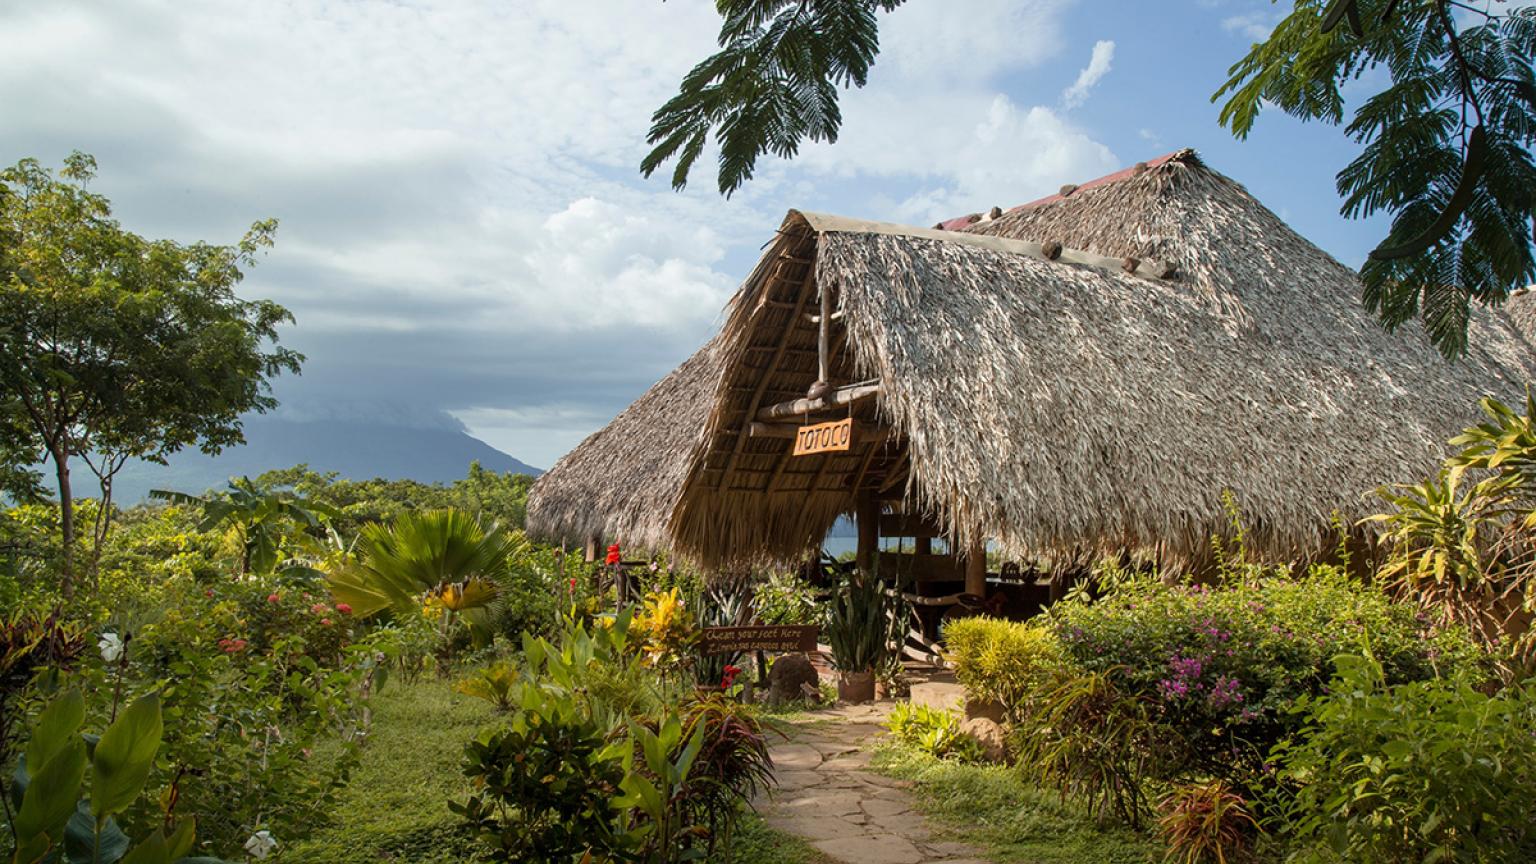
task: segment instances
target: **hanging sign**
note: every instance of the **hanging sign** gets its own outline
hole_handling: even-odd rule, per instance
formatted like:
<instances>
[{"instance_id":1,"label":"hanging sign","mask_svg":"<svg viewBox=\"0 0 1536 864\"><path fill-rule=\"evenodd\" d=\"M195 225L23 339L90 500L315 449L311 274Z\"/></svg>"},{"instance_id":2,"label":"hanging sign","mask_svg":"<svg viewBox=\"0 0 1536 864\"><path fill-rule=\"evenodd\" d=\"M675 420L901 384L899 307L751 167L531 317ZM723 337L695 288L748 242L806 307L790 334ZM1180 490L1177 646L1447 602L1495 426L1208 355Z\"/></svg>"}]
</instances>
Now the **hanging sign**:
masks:
<instances>
[{"instance_id":1,"label":"hanging sign","mask_svg":"<svg viewBox=\"0 0 1536 864\"><path fill-rule=\"evenodd\" d=\"M829 452L841 452L850 450L853 419L849 417L836 421L799 427L796 434L793 455L798 456Z\"/></svg>"},{"instance_id":2,"label":"hanging sign","mask_svg":"<svg viewBox=\"0 0 1536 864\"><path fill-rule=\"evenodd\" d=\"M783 653L798 652L808 652L816 650L819 627L814 625L803 626L793 625L769 625L762 626L709 627L702 630L702 651L706 654L725 654L759 650Z\"/></svg>"}]
</instances>

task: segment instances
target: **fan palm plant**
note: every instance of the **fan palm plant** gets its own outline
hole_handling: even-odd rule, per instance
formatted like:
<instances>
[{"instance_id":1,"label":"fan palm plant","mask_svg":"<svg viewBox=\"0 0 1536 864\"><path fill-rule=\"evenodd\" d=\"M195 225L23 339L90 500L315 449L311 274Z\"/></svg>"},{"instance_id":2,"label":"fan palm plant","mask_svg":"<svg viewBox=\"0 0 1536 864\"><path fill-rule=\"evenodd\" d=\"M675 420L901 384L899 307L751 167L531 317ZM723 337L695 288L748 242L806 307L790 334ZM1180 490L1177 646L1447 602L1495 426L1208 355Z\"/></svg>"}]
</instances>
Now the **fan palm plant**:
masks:
<instances>
[{"instance_id":1,"label":"fan palm plant","mask_svg":"<svg viewBox=\"0 0 1536 864\"><path fill-rule=\"evenodd\" d=\"M498 581L508 573L511 559L525 550L526 542L520 535L505 532L495 523L457 509L406 512L388 524L378 523L363 526L358 539L356 564L328 578L334 598L351 606L354 615L368 616L390 608L401 614L418 614L425 602L443 607L443 633L447 633L455 617L487 607L498 595Z\"/></svg>"}]
</instances>

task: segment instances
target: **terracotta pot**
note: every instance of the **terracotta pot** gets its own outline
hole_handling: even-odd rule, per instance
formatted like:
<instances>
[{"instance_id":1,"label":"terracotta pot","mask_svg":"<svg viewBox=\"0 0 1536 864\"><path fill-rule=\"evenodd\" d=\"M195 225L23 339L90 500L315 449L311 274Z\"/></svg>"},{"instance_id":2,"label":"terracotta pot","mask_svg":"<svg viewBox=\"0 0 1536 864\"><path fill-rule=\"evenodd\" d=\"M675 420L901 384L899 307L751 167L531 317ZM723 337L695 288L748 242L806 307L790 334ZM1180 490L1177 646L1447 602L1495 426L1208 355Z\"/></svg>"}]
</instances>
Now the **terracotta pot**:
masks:
<instances>
[{"instance_id":1,"label":"terracotta pot","mask_svg":"<svg viewBox=\"0 0 1536 864\"><path fill-rule=\"evenodd\" d=\"M839 672L838 679L838 698L842 701L853 704L867 703L874 700L875 686L875 674L872 669L860 672Z\"/></svg>"}]
</instances>

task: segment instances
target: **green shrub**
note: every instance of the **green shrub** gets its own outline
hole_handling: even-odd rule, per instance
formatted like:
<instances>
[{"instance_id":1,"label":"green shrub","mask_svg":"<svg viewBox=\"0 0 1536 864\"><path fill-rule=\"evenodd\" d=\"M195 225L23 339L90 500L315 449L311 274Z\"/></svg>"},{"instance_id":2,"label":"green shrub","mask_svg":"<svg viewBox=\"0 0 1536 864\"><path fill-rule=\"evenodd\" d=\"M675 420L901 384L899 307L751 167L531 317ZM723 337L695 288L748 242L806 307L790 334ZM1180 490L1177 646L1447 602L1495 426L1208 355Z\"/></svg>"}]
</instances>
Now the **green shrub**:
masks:
<instances>
[{"instance_id":1,"label":"green shrub","mask_svg":"<svg viewBox=\"0 0 1536 864\"><path fill-rule=\"evenodd\" d=\"M898 741L939 758L951 758L969 762L985 761L979 741L960 731L960 722L954 713L919 703L901 702L894 706L886 722L887 727Z\"/></svg>"},{"instance_id":2,"label":"green shrub","mask_svg":"<svg viewBox=\"0 0 1536 864\"><path fill-rule=\"evenodd\" d=\"M1037 624L1005 621L986 617L974 617L953 621L944 627L946 658L954 665L957 679L972 700L998 702L1011 717L1027 710L1030 703L1052 679L1053 672L1062 662L1062 650L1053 631Z\"/></svg>"},{"instance_id":3,"label":"green shrub","mask_svg":"<svg viewBox=\"0 0 1536 864\"><path fill-rule=\"evenodd\" d=\"M782 625L810 625L823 623L823 610L814 602L815 588L807 581L794 572L772 572L760 583L755 586L752 603L756 618L765 624Z\"/></svg>"},{"instance_id":4,"label":"green shrub","mask_svg":"<svg viewBox=\"0 0 1536 864\"><path fill-rule=\"evenodd\" d=\"M1485 655L1460 629L1433 630L1408 606L1394 602L1378 590L1350 580L1335 568L1317 567L1301 579L1274 577L1226 587L1168 586L1149 580L1133 582L1091 604L1065 603L1054 612L1051 624L1068 659L1087 672L1105 674L1119 693L1148 703L1152 716L1173 734L1155 775L1167 779L1200 774L1236 779L1255 776L1271 747L1295 730L1299 719L1290 709L1297 699L1321 693L1330 678L1331 658L1340 653L1367 651L1380 658L1389 683L1422 680L1442 674L1482 674Z\"/></svg>"},{"instance_id":5,"label":"green shrub","mask_svg":"<svg viewBox=\"0 0 1536 864\"><path fill-rule=\"evenodd\" d=\"M466 748L464 771L477 790L466 802L449 804L473 826L485 849L495 861L577 861L586 852L603 857L623 847L625 839L619 825L620 810L615 804L624 778L625 742L610 741L608 726L579 711L574 700L555 698L529 686L522 695L520 709L506 727L480 736Z\"/></svg>"},{"instance_id":6,"label":"green shrub","mask_svg":"<svg viewBox=\"0 0 1536 864\"><path fill-rule=\"evenodd\" d=\"M1364 657L1344 655L1337 659L1338 674L1327 695L1302 699L1296 707L1308 724L1293 740L1276 751L1283 794L1278 796L1276 824L1294 840L1298 861L1400 862L1405 861L1505 862L1536 860L1536 824L1529 807L1536 795L1536 695L1526 686L1512 686L1490 697L1463 681L1439 680L1389 685L1379 664Z\"/></svg>"}]
</instances>

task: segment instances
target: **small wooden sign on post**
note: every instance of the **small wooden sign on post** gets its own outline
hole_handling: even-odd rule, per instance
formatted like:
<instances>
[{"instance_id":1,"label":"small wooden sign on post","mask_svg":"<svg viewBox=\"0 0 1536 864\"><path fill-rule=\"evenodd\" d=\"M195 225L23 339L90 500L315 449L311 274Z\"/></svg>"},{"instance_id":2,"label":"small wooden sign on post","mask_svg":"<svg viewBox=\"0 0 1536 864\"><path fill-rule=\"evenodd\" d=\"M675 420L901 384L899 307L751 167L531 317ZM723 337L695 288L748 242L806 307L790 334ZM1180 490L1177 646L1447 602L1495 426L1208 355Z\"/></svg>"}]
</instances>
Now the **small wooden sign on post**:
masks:
<instances>
[{"instance_id":1,"label":"small wooden sign on post","mask_svg":"<svg viewBox=\"0 0 1536 864\"><path fill-rule=\"evenodd\" d=\"M702 649L705 654L728 654L740 652L762 651L785 652L810 652L816 649L819 628L814 625L763 625L759 626L713 627L704 628L702 636Z\"/></svg>"},{"instance_id":2,"label":"small wooden sign on post","mask_svg":"<svg viewBox=\"0 0 1536 864\"><path fill-rule=\"evenodd\" d=\"M810 455L819 453L848 451L850 447L853 421L852 416L841 420L799 427L796 435L793 452L794 456Z\"/></svg>"}]
</instances>

